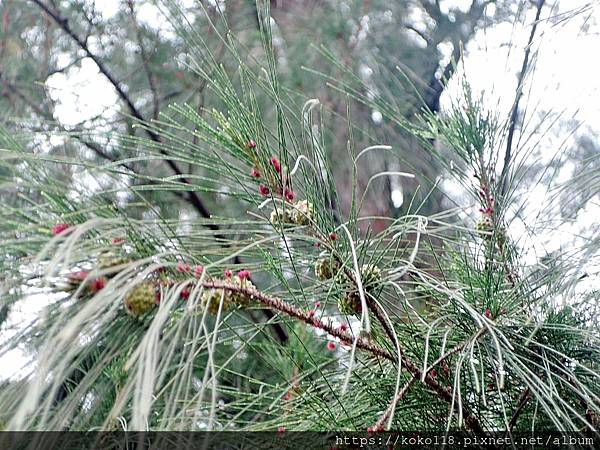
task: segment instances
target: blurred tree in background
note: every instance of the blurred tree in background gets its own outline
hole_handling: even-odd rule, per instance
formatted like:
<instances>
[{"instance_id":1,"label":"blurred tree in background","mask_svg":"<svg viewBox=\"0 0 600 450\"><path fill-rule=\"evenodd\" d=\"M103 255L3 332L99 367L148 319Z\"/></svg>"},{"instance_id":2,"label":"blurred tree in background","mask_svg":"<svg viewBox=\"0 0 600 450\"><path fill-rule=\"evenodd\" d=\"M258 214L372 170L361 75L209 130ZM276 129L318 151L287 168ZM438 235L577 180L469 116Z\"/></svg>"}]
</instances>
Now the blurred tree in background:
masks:
<instances>
[{"instance_id":1,"label":"blurred tree in background","mask_svg":"<svg viewBox=\"0 0 600 450\"><path fill-rule=\"evenodd\" d=\"M461 45L465 45L478 29L494 21L510 20L513 1L474 0L464 9L446 6L452 2L421 0L349 2L333 0L272 1L275 45L282 89L288 90L292 101L301 102L305 96L319 98L339 124L325 138L329 159L340 162L334 169L340 192L349 192L352 167L347 162L347 110L361 129L355 138L358 147L381 141L394 142L394 152L367 155L369 170L360 175L358 185L364 189L370 176L380 171L410 170L420 175L415 180L400 182L393 178L379 179L381 187L368 196L365 215L397 216L401 210L399 198L411 199L417 185L422 185L417 197L421 201L439 173L436 163L398 124L383 119L380 112L349 97L345 98L327 89L316 71L338 80L344 71L327 61L317 49L323 44L348 69L360 76L366 87L361 94L380 95L393 100L393 107L398 116L411 120L424 106L435 112L445 85L461 57ZM49 152L77 152L94 161L136 156L117 154L118 144L95 132L112 130L141 136L145 133L132 127L133 119L156 120L174 102L193 104L202 113L219 104L202 79L177 62L177 56L189 52L189 44L154 2L146 1L122 1L109 5L91 1L3 1L0 5L3 22L1 34L0 77L3 88L1 102L4 120L32 130L81 132L80 142L51 142L46 145ZM251 55L260 58L261 50L256 8L252 2L234 1L230 2L181 2L177 4L228 71L235 73L237 65L214 35L224 32L224 22L215 29L206 20L223 12L232 31ZM89 72L99 71L106 98L115 100L81 121L60 112L64 84L75 82L83 64ZM153 199L164 214L177 216L184 211L204 216L223 206L214 195L169 193ZM169 175L187 174L190 170L173 162L132 163L127 168L136 172ZM266 117L274 117L275 110L268 98L258 99ZM441 198L429 196L425 211L439 211ZM349 211L351 198L344 194L340 199L342 210ZM391 193L395 188L397 197L395 205ZM385 224L374 224L377 232Z\"/></svg>"}]
</instances>

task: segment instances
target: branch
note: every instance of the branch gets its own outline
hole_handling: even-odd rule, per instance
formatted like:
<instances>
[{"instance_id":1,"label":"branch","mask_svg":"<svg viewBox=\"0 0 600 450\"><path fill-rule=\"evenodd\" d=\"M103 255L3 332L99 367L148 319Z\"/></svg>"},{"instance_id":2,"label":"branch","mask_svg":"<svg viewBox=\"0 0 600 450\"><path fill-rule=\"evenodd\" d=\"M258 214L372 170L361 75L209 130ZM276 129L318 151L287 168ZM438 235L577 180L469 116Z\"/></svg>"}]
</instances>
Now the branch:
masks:
<instances>
[{"instance_id":1,"label":"branch","mask_svg":"<svg viewBox=\"0 0 600 450\"><path fill-rule=\"evenodd\" d=\"M489 4L495 3L496 0L487 0L480 3L476 0L473 0L468 11L455 20L455 24L454 32L459 35L451 39L453 46L453 52L450 62L443 68L441 77L438 81L434 74L442 67L437 67L431 76L427 92L430 94L427 96L426 106L430 112L438 112L440 106L439 102L445 86L454 73L457 66L461 58L461 49L460 44L465 42L472 37L475 30L475 26ZM438 24L442 21L449 25L452 23L442 14L438 6L437 10L427 11L434 18ZM444 35L432 40L432 44L436 45L442 42L449 37L449 32ZM425 9L426 0L420 0ZM466 30L462 30L463 25L467 25ZM429 9L433 8L433 5L429 4Z\"/></svg>"},{"instance_id":2,"label":"branch","mask_svg":"<svg viewBox=\"0 0 600 450\"><path fill-rule=\"evenodd\" d=\"M126 105L133 117L142 122L148 122L141 113L135 106L130 98L125 91L122 85L114 76L101 59L90 50L86 42L77 35L70 26L67 18L60 16L57 12L53 11L40 0L30 0L40 8L60 26L63 30L97 66L99 70L112 85L121 99ZM188 200L201 215L206 218L210 218L211 214L197 194L191 190L187 196ZM174 161L166 159L166 162L174 173L179 176L178 179L185 184L191 184ZM158 143L163 143L162 137L150 129L144 128L150 139ZM210 229L219 229L213 223ZM161 154L165 155L164 151L160 150Z\"/></svg>"},{"instance_id":3,"label":"branch","mask_svg":"<svg viewBox=\"0 0 600 450\"><path fill-rule=\"evenodd\" d=\"M155 77L150 68L149 61L149 57L143 44L142 37L136 17L135 13L133 0L128 0L127 2L129 9L132 24L140 50L140 54L148 82L148 84L152 94L153 110L153 118L157 120L159 113L159 103Z\"/></svg>"},{"instance_id":4,"label":"branch","mask_svg":"<svg viewBox=\"0 0 600 450\"><path fill-rule=\"evenodd\" d=\"M62 17L57 11L53 11L40 0L30 0L46 13L50 17L55 21L58 26L62 29L97 66L99 70L112 85L121 99L126 105L133 117L143 123L148 122L134 104L121 85L101 59L90 50L86 42L79 37L70 26L67 18ZM182 196L187 199L200 215L205 218L211 218L211 214L195 191L189 191ZM178 176L178 180L184 184L192 185L188 179L184 176L182 171L174 161L167 159L165 161L174 173ZM157 143L162 143L163 140L161 136L147 127L143 127L150 139ZM283 344L287 339L287 333L278 324L274 324L275 330L278 337ZM215 231L220 230L219 226L213 223L208 223L207 227ZM239 257L235 256L234 261L239 262ZM161 148L160 153L167 156ZM272 317L267 314L269 320Z\"/></svg>"},{"instance_id":5,"label":"branch","mask_svg":"<svg viewBox=\"0 0 600 450\"><path fill-rule=\"evenodd\" d=\"M376 424L371 427L371 431L375 432L378 431L384 431L385 423L389 418L393 410L406 394L414 382L418 380L418 376L413 375L406 383L401 389L386 410L379 419Z\"/></svg>"},{"instance_id":6,"label":"branch","mask_svg":"<svg viewBox=\"0 0 600 450\"><path fill-rule=\"evenodd\" d=\"M508 188L508 173L512 155L512 149L514 134L518 117L519 104L522 96L523 82L529 65L529 61L532 43L535 36L541 13L546 0L538 0L536 14L530 35L528 41L524 57L518 79L516 96L510 116L506 150L505 152L504 161L501 177L502 187L501 192L503 198Z\"/></svg>"},{"instance_id":7,"label":"branch","mask_svg":"<svg viewBox=\"0 0 600 450\"><path fill-rule=\"evenodd\" d=\"M512 431L513 428L528 402L530 398L530 390L528 386L523 393L518 403L518 406L509 422L508 427L508 431Z\"/></svg>"},{"instance_id":8,"label":"branch","mask_svg":"<svg viewBox=\"0 0 600 450\"><path fill-rule=\"evenodd\" d=\"M322 321L311 314L279 298L270 295L256 289L243 287L220 281L209 281L201 283L204 288L213 289L222 289L243 294L248 297L272 309L277 310L322 330L335 337L339 338L341 342L350 345L355 341L357 347L374 355L388 360L397 364L398 357L386 350L364 338L354 336L348 331L344 331L340 328L331 326L331 323ZM453 398L452 389L447 386L443 386L435 380L428 371L424 377L422 372L413 361L403 353L401 357L404 366L415 378L424 379L424 383L428 386L443 400L452 405ZM478 419L463 406L463 415L466 426L477 434L484 433ZM486 330L480 330L473 338L446 353L442 358L446 358L451 354L455 353L483 334ZM438 363L443 359L438 359L434 364ZM457 404L454 409L459 409Z\"/></svg>"}]
</instances>

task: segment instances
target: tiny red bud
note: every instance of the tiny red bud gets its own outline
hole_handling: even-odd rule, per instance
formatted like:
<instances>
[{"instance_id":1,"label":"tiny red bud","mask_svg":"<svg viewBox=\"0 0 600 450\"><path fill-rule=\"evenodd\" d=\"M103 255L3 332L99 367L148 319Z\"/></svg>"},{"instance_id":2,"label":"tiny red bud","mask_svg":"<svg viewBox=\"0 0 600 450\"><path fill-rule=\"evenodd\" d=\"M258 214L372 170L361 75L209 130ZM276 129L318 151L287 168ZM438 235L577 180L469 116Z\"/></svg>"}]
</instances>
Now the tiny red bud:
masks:
<instances>
[{"instance_id":1,"label":"tiny red bud","mask_svg":"<svg viewBox=\"0 0 600 450\"><path fill-rule=\"evenodd\" d=\"M190 272L191 268L190 264L179 261L176 265L176 269L178 272L185 273Z\"/></svg>"},{"instance_id":2,"label":"tiny red bud","mask_svg":"<svg viewBox=\"0 0 600 450\"><path fill-rule=\"evenodd\" d=\"M291 394L288 390L282 397L283 400L286 401L290 400L291 398Z\"/></svg>"},{"instance_id":3,"label":"tiny red bud","mask_svg":"<svg viewBox=\"0 0 600 450\"><path fill-rule=\"evenodd\" d=\"M256 168L252 168L251 175L251 176L256 178L260 178L261 175L258 169Z\"/></svg>"},{"instance_id":4,"label":"tiny red bud","mask_svg":"<svg viewBox=\"0 0 600 450\"><path fill-rule=\"evenodd\" d=\"M284 193L286 200L290 201L290 202L294 200L296 196L295 192L292 190L288 188L286 188L284 192Z\"/></svg>"},{"instance_id":5,"label":"tiny red bud","mask_svg":"<svg viewBox=\"0 0 600 450\"><path fill-rule=\"evenodd\" d=\"M201 265L197 265L196 267L195 265L194 272L195 276L199 278L202 274L204 271L204 267Z\"/></svg>"},{"instance_id":6,"label":"tiny red bud","mask_svg":"<svg viewBox=\"0 0 600 450\"><path fill-rule=\"evenodd\" d=\"M72 281L83 281L89 274L89 272L87 271L76 271L78 272L73 272L69 274L69 279Z\"/></svg>"},{"instance_id":7,"label":"tiny red bud","mask_svg":"<svg viewBox=\"0 0 600 450\"><path fill-rule=\"evenodd\" d=\"M430 372L430 376L433 378L436 378L437 374L437 373L436 369L432 369Z\"/></svg>"},{"instance_id":8,"label":"tiny red bud","mask_svg":"<svg viewBox=\"0 0 600 450\"><path fill-rule=\"evenodd\" d=\"M247 147L251 149L252 149L256 148L257 144L255 140L251 139L247 142Z\"/></svg>"},{"instance_id":9,"label":"tiny red bud","mask_svg":"<svg viewBox=\"0 0 600 450\"><path fill-rule=\"evenodd\" d=\"M92 281L91 286L92 291L97 292L104 288L108 280L104 277L97 277Z\"/></svg>"},{"instance_id":10,"label":"tiny red bud","mask_svg":"<svg viewBox=\"0 0 600 450\"><path fill-rule=\"evenodd\" d=\"M316 248L320 248L321 244L320 242L315 242L314 245Z\"/></svg>"},{"instance_id":11,"label":"tiny red bud","mask_svg":"<svg viewBox=\"0 0 600 450\"><path fill-rule=\"evenodd\" d=\"M113 238L112 241L111 241L113 245L119 245L123 244L125 239L122 237L115 237L117 238Z\"/></svg>"},{"instance_id":12,"label":"tiny red bud","mask_svg":"<svg viewBox=\"0 0 600 450\"><path fill-rule=\"evenodd\" d=\"M346 324L341 324L339 327L340 331L344 332L347 331L348 327Z\"/></svg>"},{"instance_id":13,"label":"tiny red bud","mask_svg":"<svg viewBox=\"0 0 600 450\"><path fill-rule=\"evenodd\" d=\"M260 186L259 184L259 190L260 194L264 196L268 196L270 192L269 188L266 186L261 184Z\"/></svg>"},{"instance_id":14,"label":"tiny red bud","mask_svg":"<svg viewBox=\"0 0 600 450\"><path fill-rule=\"evenodd\" d=\"M321 302L320 301L316 301L314 304L315 308L319 308L321 306Z\"/></svg>"},{"instance_id":15,"label":"tiny red bud","mask_svg":"<svg viewBox=\"0 0 600 450\"><path fill-rule=\"evenodd\" d=\"M224 276L227 278L231 278L233 274L231 270L230 269L226 269L224 272Z\"/></svg>"},{"instance_id":16,"label":"tiny red bud","mask_svg":"<svg viewBox=\"0 0 600 450\"><path fill-rule=\"evenodd\" d=\"M240 279L249 279L251 275L251 273L249 270L243 269L244 270L240 270L237 275Z\"/></svg>"},{"instance_id":17,"label":"tiny red bud","mask_svg":"<svg viewBox=\"0 0 600 450\"><path fill-rule=\"evenodd\" d=\"M491 311L489 308L485 310L485 316L488 318L492 317L491 316Z\"/></svg>"},{"instance_id":18,"label":"tiny red bud","mask_svg":"<svg viewBox=\"0 0 600 450\"><path fill-rule=\"evenodd\" d=\"M190 295L190 291L188 287L186 287L182 289L180 293L180 298L184 299L188 299Z\"/></svg>"},{"instance_id":19,"label":"tiny red bud","mask_svg":"<svg viewBox=\"0 0 600 450\"><path fill-rule=\"evenodd\" d=\"M156 291L155 296L156 303L159 304L161 300L161 295L160 291Z\"/></svg>"},{"instance_id":20,"label":"tiny red bud","mask_svg":"<svg viewBox=\"0 0 600 450\"><path fill-rule=\"evenodd\" d=\"M285 428L284 426L280 426L279 428L278 426L278 432L281 433L285 432Z\"/></svg>"},{"instance_id":21,"label":"tiny red bud","mask_svg":"<svg viewBox=\"0 0 600 450\"><path fill-rule=\"evenodd\" d=\"M270 160L271 165L273 166L276 171L276 172L281 173L281 164L277 157L276 156L272 156Z\"/></svg>"},{"instance_id":22,"label":"tiny red bud","mask_svg":"<svg viewBox=\"0 0 600 450\"><path fill-rule=\"evenodd\" d=\"M332 351L335 350L336 346L335 342L331 341L328 341L327 346L328 349Z\"/></svg>"},{"instance_id":23,"label":"tiny red bud","mask_svg":"<svg viewBox=\"0 0 600 450\"><path fill-rule=\"evenodd\" d=\"M335 241L337 238L337 234L335 232L331 232L329 235L330 240Z\"/></svg>"},{"instance_id":24,"label":"tiny red bud","mask_svg":"<svg viewBox=\"0 0 600 450\"><path fill-rule=\"evenodd\" d=\"M66 223L57 223L59 224L55 224L51 229L52 234L57 235L63 232L69 228L70 228L70 225Z\"/></svg>"}]
</instances>

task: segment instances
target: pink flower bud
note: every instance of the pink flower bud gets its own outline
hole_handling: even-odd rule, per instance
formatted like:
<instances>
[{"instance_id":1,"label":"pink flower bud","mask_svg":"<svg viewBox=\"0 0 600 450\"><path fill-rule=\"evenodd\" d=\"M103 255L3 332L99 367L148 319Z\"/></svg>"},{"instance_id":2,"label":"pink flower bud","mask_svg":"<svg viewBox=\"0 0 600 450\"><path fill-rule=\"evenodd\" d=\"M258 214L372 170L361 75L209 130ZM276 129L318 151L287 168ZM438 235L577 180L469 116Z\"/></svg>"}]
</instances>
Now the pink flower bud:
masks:
<instances>
[{"instance_id":1,"label":"pink flower bud","mask_svg":"<svg viewBox=\"0 0 600 450\"><path fill-rule=\"evenodd\" d=\"M252 149L256 148L257 144L255 140L251 139L247 142L247 147L251 149Z\"/></svg>"},{"instance_id":2,"label":"pink flower bud","mask_svg":"<svg viewBox=\"0 0 600 450\"><path fill-rule=\"evenodd\" d=\"M271 165L273 166L276 171L276 172L281 173L281 164L277 157L276 156L272 156L270 160Z\"/></svg>"},{"instance_id":3,"label":"pink flower bud","mask_svg":"<svg viewBox=\"0 0 600 450\"><path fill-rule=\"evenodd\" d=\"M55 224L51 229L52 234L57 235L70 228L70 225L66 223L57 223L59 224Z\"/></svg>"},{"instance_id":4,"label":"pink flower bud","mask_svg":"<svg viewBox=\"0 0 600 450\"><path fill-rule=\"evenodd\" d=\"M288 188L287 187L284 191L284 195L286 199L287 200L291 202L292 201L295 199L296 195L294 191Z\"/></svg>"},{"instance_id":5,"label":"pink flower bud","mask_svg":"<svg viewBox=\"0 0 600 450\"><path fill-rule=\"evenodd\" d=\"M266 186L261 184L260 186L259 184L259 190L260 194L264 196L268 196L270 192L269 188Z\"/></svg>"},{"instance_id":6,"label":"pink flower bud","mask_svg":"<svg viewBox=\"0 0 600 450\"><path fill-rule=\"evenodd\" d=\"M331 232L329 235L330 240L335 241L337 238L337 234L335 232Z\"/></svg>"},{"instance_id":7,"label":"pink flower bud","mask_svg":"<svg viewBox=\"0 0 600 450\"><path fill-rule=\"evenodd\" d=\"M176 265L176 270L181 273L185 273L190 272L191 268L190 264L188 263L183 262L179 261Z\"/></svg>"},{"instance_id":8,"label":"pink flower bud","mask_svg":"<svg viewBox=\"0 0 600 450\"><path fill-rule=\"evenodd\" d=\"M230 269L226 269L224 272L224 276L227 278L231 278L233 274L233 273Z\"/></svg>"},{"instance_id":9,"label":"pink flower bud","mask_svg":"<svg viewBox=\"0 0 600 450\"><path fill-rule=\"evenodd\" d=\"M194 272L195 276L199 278L202 274L204 271L204 267L201 265L197 265L196 267L195 265Z\"/></svg>"},{"instance_id":10,"label":"pink flower bud","mask_svg":"<svg viewBox=\"0 0 600 450\"><path fill-rule=\"evenodd\" d=\"M251 273L249 270L243 269L244 270L240 270L237 275L240 279L249 279L251 275Z\"/></svg>"},{"instance_id":11,"label":"pink flower bud","mask_svg":"<svg viewBox=\"0 0 600 450\"><path fill-rule=\"evenodd\" d=\"M92 281L91 285L91 289L93 292L97 292L104 288L108 280L104 277L97 277Z\"/></svg>"},{"instance_id":12,"label":"pink flower bud","mask_svg":"<svg viewBox=\"0 0 600 450\"><path fill-rule=\"evenodd\" d=\"M251 175L251 176L256 178L260 178L261 175L257 168L252 168Z\"/></svg>"},{"instance_id":13,"label":"pink flower bud","mask_svg":"<svg viewBox=\"0 0 600 450\"><path fill-rule=\"evenodd\" d=\"M336 346L335 342L331 341L328 341L327 346L328 349L332 351L335 350Z\"/></svg>"}]
</instances>

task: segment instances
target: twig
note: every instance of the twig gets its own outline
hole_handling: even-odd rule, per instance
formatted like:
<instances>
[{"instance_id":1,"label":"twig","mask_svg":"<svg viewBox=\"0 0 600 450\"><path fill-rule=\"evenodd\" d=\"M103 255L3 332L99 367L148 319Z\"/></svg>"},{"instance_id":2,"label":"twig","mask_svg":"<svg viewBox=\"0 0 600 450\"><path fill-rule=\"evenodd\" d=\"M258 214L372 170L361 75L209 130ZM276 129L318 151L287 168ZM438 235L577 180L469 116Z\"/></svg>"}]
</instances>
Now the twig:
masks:
<instances>
[{"instance_id":1,"label":"twig","mask_svg":"<svg viewBox=\"0 0 600 450\"><path fill-rule=\"evenodd\" d=\"M510 432L513 428L528 402L530 398L530 390L528 386L521 396L516 410L515 411L508 424L508 429Z\"/></svg>"},{"instance_id":2,"label":"twig","mask_svg":"<svg viewBox=\"0 0 600 450\"><path fill-rule=\"evenodd\" d=\"M512 149L513 141L518 115L519 104L522 96L523 82L529 65L529 61L533 40L535 36L541 13L546 0L538 0L536 15L528 41L524 57L518 79L516 96L510 116L506 150L505 152L503 168L501 174L502 189L500 190L503 198L508 190L508 172L512 156Z\"/></svg>"},{"instance_id":3,"label":"twig","mask_svg":"<svg viewBox=\"0 0 600 450\"><path fill-rule=\"evenodd\" d=\"M151 70L149 63L150 58L146 51L135 13L133 0L128 0L127 2L129 9L132 24L136 37L137 42L140 49L140 54L142 62L147 78L148 84L152 94L153 110L153 118L157 120L160 108L159 101L159 97L157 88L155 75Z\"/></svg>"},{"instance_id":4,"label":"twig","mask_svg":"<svg viewBox=\"0 0 600 450\"><path fill-rule=\"evenodd\" d=\"M322 321L305 311L279 298L270 295L256 289L243 287L220 281L209 281L201 283L204 288L223 289L233 292L241 293L259 302L268 307L282 312L298 319L314 327L318 328L339 339L346 344L351 344L355 339L357 348L367 351L376 356L381 357L393 362L397 362L397 356L393 355L388 351L362 337L355 337L338 327L333 327L331 323ZM452 389L439 383L428 372L423 378L423 373L414 362L403 353L401 356L404 367L414 376L419 379L424 379L424 383L430 387L441 399L451 404L453 398ZM463 406L463 414L465 425L479 435L484 433L478 419ZM472 339L449 351L444 357L456 352L472 341ZM482 335L484 331L480 331L475 335L474 340Z\"/></svg>"},{"instance_id":5,"label":"twig","mask_svg":"<svg viewBox=\"0 0 600 450\"><path fill-rule=\"evenodd\" d=\"M86 41L80 38L70 26L67 18L61 16L57 11L53 11L40 0L30 0L35 4L57 23L67 35L73 39L80 48L97 66L99 70L112 85L121 99L127 106L133 117L143 123L148 123L142 114L136 107L119 82L100 58L91 51ZM196 192L191 190L186 193L180 195L191 204L202 217L211 219L212 215ZM176 163L168 158L164 160L174 173L179 176L177 178L182 184L192 185L188 178L184 176L182 171ZM157 143L163 143L162 137L151 129L147 127L143 127L150 139ZM279 339L282 343L287 341L287 332L277 324L273 324L274 328ZM217 232L220 228L217 224L209 223L205 226ZM239 264L240 260L237 256L233 261ZM165 156L169 156L160 148L160 153ZM271 317L267 311L265 314L270 321Z\"/></svg>"},{"instance_id":6,"label":"twig","mask_svg":"<svg viewBox=\"0 0 600 450\"><path fill-rule=\"evenodd\" d=\"M104 76L113 86L119 97L126 105L133 117L143 123L147 121L124 90L123 86L114 76L109 69L99 57L92 52L86 42L77 35L70 26L67 18L62 17L58 12L52 10L40 0L30 0L41 9L59 25L67 35L73 39L76 43L84 52L97 66L99 70ZM210 218L211 214L195 191L189 191L187 195L188 200L201 215L206 218ZM169 159L164 160L181 182L185 184L191 184L176 163ZM144 129L150 139L158 143L164 142L159 134L146 127ZM219 229L213 224L209 224L210 229ZM159 151L166 156L163 150Z\"/></svg>"},{"instance_id":7,"label":"twig","mask_svg":"<svg viewBox=\"0 0 600 450\"><path fill-rule=\"evenodd\" d=\"M371 431L380 431L384 430L385 423L389 418L393 410L398 402L400 402L414 382L418 380L418 376L413 375L400 390L396 396L392 401L386 410L379 419L376 424L371 427Z\"/></svg>"}]
</instances>

